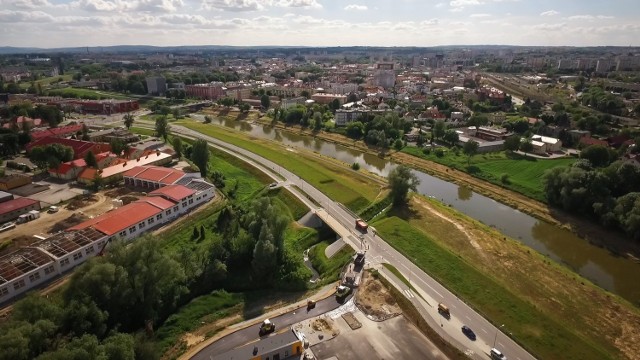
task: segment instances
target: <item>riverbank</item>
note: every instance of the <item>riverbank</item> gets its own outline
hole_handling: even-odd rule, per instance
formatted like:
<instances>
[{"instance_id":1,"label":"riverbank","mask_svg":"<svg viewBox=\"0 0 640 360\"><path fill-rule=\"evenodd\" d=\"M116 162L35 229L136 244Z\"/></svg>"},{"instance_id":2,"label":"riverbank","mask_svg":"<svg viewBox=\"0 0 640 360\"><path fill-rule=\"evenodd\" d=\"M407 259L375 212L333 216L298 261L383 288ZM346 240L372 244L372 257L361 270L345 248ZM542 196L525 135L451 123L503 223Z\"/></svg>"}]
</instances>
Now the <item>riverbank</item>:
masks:
<instances>
[{"instance_id":1,"label":"riverbank","mask_svg":"<svg viewBox=\"0 0 640 360\"><path fill-rule=\"evenodd\" d=\"M555 208L550 208L547 204L528 197L522 194L488 182L442 164L419 158L409 154L393 150L387 150L385 157L399 164L403 164L448 182L467 187L477 193L492 199L538 219L567 230L579 236L595 246L606 249L617 256L622 256L635 260L640 259L640 245L631 241L622 233L606 229L599 224L588 219L578 217ZM313 137L371 155L381 156L380 150L368 146L362 141L357 141L336 133L328 133L323 131L315 133L308 129L303 129L299 126L286 126L281 123L273 124L270 118L264 117L253 121L262 125L269 126L297 135Z\"/></svg>"},{"instance_id":2,"label":"riverbank","mask_svg":"<svg viewBox=\"0 0 640 360\"><path fill-rule=\"evenodd\" d=\"M460 213L436 200L414 195L406 209L388 211L374 222L376 229L388 243L407 256L415 259L415 263L495 324L504 324L505 331L536 356L543 359L634 359L640 351L640 336L637 331L640 321L640 311L624 300L605 291L564 267L533 251L516 240L505 237L499 232Z\"/></svg>"}]
</instances>

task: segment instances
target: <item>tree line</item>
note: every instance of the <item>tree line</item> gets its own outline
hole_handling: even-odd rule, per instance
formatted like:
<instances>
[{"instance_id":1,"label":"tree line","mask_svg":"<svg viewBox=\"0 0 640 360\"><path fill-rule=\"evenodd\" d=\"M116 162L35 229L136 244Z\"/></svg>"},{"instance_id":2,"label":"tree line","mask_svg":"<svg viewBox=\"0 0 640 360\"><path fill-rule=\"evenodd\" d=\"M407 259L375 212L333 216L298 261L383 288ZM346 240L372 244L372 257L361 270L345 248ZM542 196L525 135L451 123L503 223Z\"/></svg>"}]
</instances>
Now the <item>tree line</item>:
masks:
<instances>
[{"instance_id":1,"label":"tree line","mask_svg":"<svg viewBox=\"0 0 640 360\"><path fill-rule=\"evenodd\" d=\"M584 158L567 167L558 167L548 170L544 177L545 192L549 203L572 213L584 216L598 221L603 225L610 228L617 228L625 232L634 240L640 240L640 180L640 168L632 164L622 161L616 161L610 164L604 157L609 156L609 152L598 152L589 156L596 164Z\"/></svg>"}]
</instances>

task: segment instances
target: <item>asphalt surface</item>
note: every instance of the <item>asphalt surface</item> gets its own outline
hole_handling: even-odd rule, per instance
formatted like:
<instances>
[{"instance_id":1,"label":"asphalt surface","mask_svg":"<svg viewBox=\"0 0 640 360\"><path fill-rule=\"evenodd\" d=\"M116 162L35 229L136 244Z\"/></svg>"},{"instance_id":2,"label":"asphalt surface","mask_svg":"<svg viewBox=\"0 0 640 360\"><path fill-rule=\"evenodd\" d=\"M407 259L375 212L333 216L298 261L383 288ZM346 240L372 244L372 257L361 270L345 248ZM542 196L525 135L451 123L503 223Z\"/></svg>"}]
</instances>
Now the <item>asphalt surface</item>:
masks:
<instances>
[{"instance_id":1,"label":"asphalt surface","mask_svg":"<svg viewBox=\"0 0 640 360\"><path fill-rule=\"evenodd\" d=\"M244 329L239 330L229 335L224 337L200 351L190 359L197 360L208 360L213 356L218 355L240 346L259 339L259 334L260 323ZM328 312L337 308L354 296L352 292L341 304L336 300L335 296L331 296L323 300L317 302L315 308L307 312L306 306L291 312L275 317L269 319L276 327L276 332L287 329L294 324L302 321Z\"/></svg>"},{"instance_id":2,"label":"asphalt surface","mask_svg":"<svg viewBox=\"0 0 640 360\"><path fill-rule=\"evenodd\" d=\"M452 317L459 319L474 330L478 337L477 344L484 344L479 351L485 355L478 355L477 359L486 359L489 349L495 345L508 359L519 360L530 360L535 358L501 331L503 326L496 327L459 299L435 280L416 266L412 262L389 245L370 228L369 232L365 234L363 242L354 243L350 241L348 237L343 239L355 249L360 249L362 245L367 251L367 257L373 264L386 262L394 266L411 281L413 286L427 299L431 299L430 306L436 306L440 302L447 304L451 311ZM335 228L337 224L354 231L357 216L340 204L334 201L296 175L269 160L236 146L205 135L178 125L172 125L172 132L189 137L204 139L215 147L239 157L256 167L263 170L275 179L279 180L276 174L285 179L286 183L296 185L305 195L290 187L290 191L313 209L318 208L306 198L312 198L322 208L318 210L329 215L329 224ZM459 335L461 329L452 327L448 333L451 337ZM463 347L462 351L468 350Z\"/></svg>"}]
</instances>

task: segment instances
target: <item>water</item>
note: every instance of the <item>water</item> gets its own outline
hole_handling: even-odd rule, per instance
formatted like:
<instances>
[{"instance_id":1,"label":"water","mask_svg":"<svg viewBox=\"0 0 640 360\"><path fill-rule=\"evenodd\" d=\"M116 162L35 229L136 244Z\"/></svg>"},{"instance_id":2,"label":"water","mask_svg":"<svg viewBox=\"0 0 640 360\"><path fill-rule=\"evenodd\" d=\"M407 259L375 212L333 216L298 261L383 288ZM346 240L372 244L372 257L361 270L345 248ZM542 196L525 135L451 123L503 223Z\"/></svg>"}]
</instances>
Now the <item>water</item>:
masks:
<instances>
[{"instance_id":1,"label":"water","mask_svg":"<svg viewBox=\"0 0 640 360\"><path fill-rule=\"evenodd\" d=\"M640 304L640 287L634 277L640 270L640 264L626 258L616 256L604 249L592 245L568 231L535 218L477 193L464 186L453 184L418 171L413 171L420 180L418 192L438 199L467 215L497 229L508 236L519 240L530 247L558 262L563 264L605 289L620 295L635 304ZM350 164L357 162L362 168L385 177L397 165L390 161L336 144L307 136L301 136L258 124L228 120L214 119L213 122L245 132L257 138L271 139L293 147L305 148Z\"/></svg>"}]
</instances>

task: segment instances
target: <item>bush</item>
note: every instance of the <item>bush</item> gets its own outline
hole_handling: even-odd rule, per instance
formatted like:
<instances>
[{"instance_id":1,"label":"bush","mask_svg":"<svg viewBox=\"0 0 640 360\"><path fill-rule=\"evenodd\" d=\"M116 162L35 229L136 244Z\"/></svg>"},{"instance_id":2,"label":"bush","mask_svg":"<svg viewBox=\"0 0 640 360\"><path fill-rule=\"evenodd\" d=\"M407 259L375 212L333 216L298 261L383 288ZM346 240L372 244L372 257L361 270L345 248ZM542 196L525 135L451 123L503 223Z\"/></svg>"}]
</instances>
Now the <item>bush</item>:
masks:
<instances>
[{"instance_id":1,"label":"bush","mask_svg":"<svg viewBox=\"0 0 640 360\"><path fill-rule=\"evenodd\" d=\"M435 150L435 155L440 158L444 156L444 154L445 154L443 149L439 148Z\"/></svg>"},{"instance_id":2,"label":"bush","mask_svg":"<svg viewBox=\"0 0 640 360\"><path fill-rule=\"evenodd\" d=\"M509 175L510 174L503 173L500 177L500 181L504 184L510 184Z\"/></svg>"},{"instance_id":3,"label":"bush","mask_svg":"<svg viewBox=\"0 0 640 360\"><path fill-rule=\"evenodd\" d=\"M182 171L186 173L199 173L200 171L198 167L194 165L190 165L188 166L183 168Z\"/></svg>"},{"instance_id":4,"label":"bush","mask_svg":"<svg viewBox=\"0 0 640 360\"><path fill-rule=\"evenodd\" d=\"M351 168L356 171L357 171L361 168L360 167L359 163L355 162L351 165Z\"/></svg>"},{"instance_id":5,"label":"bush","mask_svg":"<svg viewBox=\"0 0 640 360\"><path fill-rule=\"evenodd\" d=\"M428 155L431 153L431 148L427 147L428 148L425 148L422 150L423 154Z\"/></svg>"}]
</instances>

